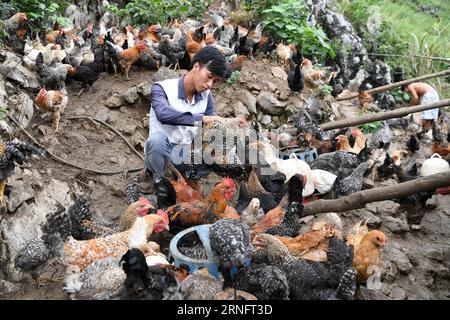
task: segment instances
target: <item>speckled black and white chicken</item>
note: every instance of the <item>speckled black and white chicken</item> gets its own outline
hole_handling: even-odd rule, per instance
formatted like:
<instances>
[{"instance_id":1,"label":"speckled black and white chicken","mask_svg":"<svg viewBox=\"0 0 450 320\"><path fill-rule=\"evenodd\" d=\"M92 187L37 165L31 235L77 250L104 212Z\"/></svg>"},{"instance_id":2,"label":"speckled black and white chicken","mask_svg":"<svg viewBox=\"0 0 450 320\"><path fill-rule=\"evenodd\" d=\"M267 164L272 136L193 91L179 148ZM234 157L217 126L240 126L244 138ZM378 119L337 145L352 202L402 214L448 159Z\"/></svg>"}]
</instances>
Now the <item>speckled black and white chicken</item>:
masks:
<instances>
[{"instance_id":1,"label":"speckled black and white chicken","mask_svg":"<svg viewBox=\"0 0 450 320\"><path fill-rule=\"evenodd\" d=\"M265 260L270 264L278 267L285 273L290 287L290 298L297 300L318 300L341 299L353 299L356 288L356 278L357 272L352 268L353 252L353 246L348 246L340 240L335 237L331 238L329 242L328 257L327 263L318 262L300 259L293 257L286 246L279 240L273 236L266 234L260 234L254 238L253 243L260 253L260 260Z\"/></svg>"},{"instance_id":2,"label":"speckled black and white chicken","mask_svg":"<svg viewBox=\"0 0 450 320\"><path fill-rule=\"evenodd\" d=\"M183 299L188 300L212 300L216 294L223 290L223 286L221 282L212 275L209 272L207 268L201 268L196 270L185 279L181 284L181 291L183 295Z\"/></svg>"},{"instance_id":3,"label":"speckled black and white chicken","mask_svg":"<svg viewBox=\"0 0 450 320\"><path fill-rule=\"evenodd\" d=\"M185 33L182 33L180 40L170 39L170 35L162 35L158 45L159 52L166 56L168 59L170 64L169 67L173 65L175 71L179 66L179 60L183 58L186 52L186 43L187 39Z\"/></svg>"},{"instance_id":4,"label":"speckled black and white chicken","mask_svg":"<svg viewBox=\"0 0 450 320\"><path fill-rule=\"evenodd\" d=\"M141 193L139 182L139 177L133 177L126 187L127 201L126 200L127 205L134 203L139 200L140 197L143 197L147 199L153 207L151 211L153 214L153 210L164 209L168 207L176 204L176 192L173 186L168 179L164 177L158 182L154 183L154 194L149 195L145 195Z\"/></svg>"},{"instance_id":5,"label":"speckled black and white chicken","mask_svg":"<svg viewBox=\"0 0 450 320\"><path fill-rule=\"evenodd\" d=\"M320 155L312 162L310 166L312 170L318 169L327 171L339 177L345 177L351 174L353 171L361 162L358 156L354 154L344 151L334 151L336 152L325 153Z\"/></svg>"},{"instance_id":6,"label":"speckled black and white chicken","mask_svg":"<svg viewBox=\"0 0 450 320\"><path fill-rule=\"evenodd\" d=\"M70 234L70 222L65 212L66 209L61 205L57 204L55 211L47 214L46 217L46 222L41 226L42 236L36 238L27 243L23 248L19 250L14 260L14 267L24 272L30 272L39 284L39 280L37 278L39 271L46 265L49 260L54 258L62 262L63 242Z\"/></svg>"},{"instance_id":7,"label":"speckled black and white chicken","mask_svg":"<svg viewBox=\"0 0 450 320\"><path fill-rule=\"evenodd\" d=\"M384 121L382 126L376 133L373 138L373 146L376 148L383 148L387 149L387 148L393 140L394 138L394 134L392 130L390 129L389 124L385 121Z\"/></svg>"},{"instance_id":8,"label":"speckled black and white chicken","mask_svg":"<svg viewBox=\"0 0 450 320\"><path fill-rule=\"evenodd\" d=\"M29 158L27 157L36 156L42 159L45 155L45 151L42 149L34 145L28 143L24 143L17 140L11 141L4 143L0 140L0 204L3 202L4 190L6 183L7 178L12 176L16 163L21 165Z\"/></svg>"},{"instance_id":9,"label":"speckled black and white chicken","mask_svg":"<svg viewBox=\"0 0 450 320\"><path fill-rule=\"evenodd\" d=\"M251 266L239 268L234 280L234 287L236 289L248 292L256 296L260 300L288 300L290 290L288 281L284 272L277 267L264 264L252 264Z\"/></svg>"},{"instance_id":10,"label":"speckled black and white chicken","mask_svg":"<svg viewBox=\"0 0 450 320\"><path fill-rule=\"evenodd\" d=\"M209 237L211 249L215 256L221 271L224 276L226 286L231 279L229 272L232 267L237 267L249 264L251 253L253 248L250 241L250 230L248 226L235 219L221 219L212 225L209 230Z\"/></svg>"},{"instance_id":11,"label":"speckled black and white chicken","mask_svg":"<svg viewBox=\"0 0 450 320\"><path fill-rule=\"evenodd\" d=\"M373 160L369 160L366 162L364 162L358 165L351 174L341 179L338 177L335 182L333 186L333 190L337 197L344 196L357 192L361 190L365 173L373 166L374 162Z\"/></svg>"}]
</instances>

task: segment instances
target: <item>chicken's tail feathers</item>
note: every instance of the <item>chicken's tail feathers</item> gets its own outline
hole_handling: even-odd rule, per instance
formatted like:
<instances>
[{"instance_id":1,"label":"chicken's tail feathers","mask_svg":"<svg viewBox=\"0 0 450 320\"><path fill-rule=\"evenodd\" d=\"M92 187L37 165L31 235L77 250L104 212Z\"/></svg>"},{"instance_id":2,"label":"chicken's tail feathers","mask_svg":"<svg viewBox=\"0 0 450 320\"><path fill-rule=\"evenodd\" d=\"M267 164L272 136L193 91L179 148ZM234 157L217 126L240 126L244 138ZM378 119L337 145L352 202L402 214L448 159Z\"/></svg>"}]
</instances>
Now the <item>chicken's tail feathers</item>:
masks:
<instances>
[{"instance_id":1,"label":"chicken's tail feathers","mask_svg":"<svg viewBox=\"0 0 450 320\"><path fill-rule=\"evenodd\" d=\"M139 178L137 177L133 177L126 187L127 202L127 206L139 200L139 198L141 195L139 183Z\"/></svg>"},{"instance_id":2,"label":"chicken's tail feathers","mask_svg":"<svg viewBox=\"0 0 450 320\"><path fill-rule=\"evenodd\" d=\"M42 238L44 242L47 246L53 250L56 250L57 247L61 245L64 240L71 235L71 225L69 217L66 213L65 207L59 203L56 203L56 209L46 215L46 223L42 226L42 230L43 234Z\"/></svg>"},{"instance_id":3,"label":"chicken's tail feathers","mask_svg":"<svg viewBox=\"0 0 450 320\"><path fill-rule=\"evenodd\" d=\"M76 199L72 206L68 210L68 215L72 229L72 235L75 239L80 240L78 239L83 239L84 228L83 221L92 219L92 214L90 210L89 201L83 196Z\"/></svg>"},{"instance_id":4,"label":"chicken's tail feathers","mask_svg":"<svg viewBox=\"0 0 450 320\"><path fill-rule=\"evenodd\" d=\"M329 246L327 254L327 266L329 271L332 278L336 280L340 279L345 271L352 266L354 255L354 249L353 245L347 246L346 243L336 237L332 237L329 241Z\"/></svg>"},{"instance_id":5,"label":"chicken's tail feathers","mask_svg":"<svg viewBox=\"0 0 450 320\"><path fill-rule=\"evenodd\" d=\"M337 289L337 297L341 299L347 300L351 300L354 299L355 294L356 290L356 284L357 272L354 268L349 268L342 276L340 280L339 285Z\"/></svg>"}]
</instances>

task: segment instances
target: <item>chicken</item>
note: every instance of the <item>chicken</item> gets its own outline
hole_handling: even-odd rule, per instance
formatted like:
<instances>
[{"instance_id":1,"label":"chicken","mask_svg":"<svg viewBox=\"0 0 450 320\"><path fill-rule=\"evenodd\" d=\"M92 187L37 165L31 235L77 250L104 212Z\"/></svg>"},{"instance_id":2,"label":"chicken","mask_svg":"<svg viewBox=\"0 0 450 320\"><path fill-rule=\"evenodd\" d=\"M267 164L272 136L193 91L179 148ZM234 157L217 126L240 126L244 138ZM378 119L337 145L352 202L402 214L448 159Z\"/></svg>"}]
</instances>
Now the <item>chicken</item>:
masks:
<instances>
[{"instance_id":1,"label":"chicken","mask_svg":"<svg viewBox=\"0 0 450 320\"><path fill-rule=\"evenodd\" d=\"M336 148L337 151L343 151L352 153L357 154L359 153L358 150L351 147L348 139L347 136L343 135L339 135L335 138L338 142Z\"/></svg>"},{"instance_id":2,"label":"chicken","mask_svg":"<svg viewBox=\"0 0 450 320\"><path fill-rule=\"evenodd\" d=\"M357 192L361 190L363 182L364 175L366 171L367 171L373 166L374 162L373 160L369 160L358 165L351 174L342 179L336 179L333 189L337 197L348 195Z\"/></svg>"},{"instance_id":3,"label":"chicken","mask_svg":"<svg viewBox=\"0 0 450 320\"><path fill-rule=\"evenodd\" d=\"M308 59L304 58L302 67L301 71L308 85L314 88L324 84L328 84L333 77L334 77L336 72L331 70L330 66L324 70L320 69L320 70L313 69L312 62Z\"/></svg>"},{"instance_id":4,"label":"chicken","mask_svg":"<svg viewBox=\"0 0 450 320\"><path fill-rule=\"evenodd\" d=\"M239 71L242 69L244 62L248 60L247 56L241 55L233 55L228 59L227 60L227 72L225 78L229 78L234 71ZM219 47L219 51L224 51L220 49Z\"/></svg>"},{"instance_id":5,"label":"chicken","mask_svg":"<svg viewBox=\"0 0 450 320\"><path fill-rule=\"evenodd\" d=\"M394 138L394 134L392 130L390 129L389 124L385 121L383 121L383 123L382 127L378 130L373 139L373 144L375 148L385 148L387 149L393 140Z\"/></svg>"},{"instance_id":6,"label":"chicken","mask_svg":"<svg viewBox=\"0 0 450 320\"><path fill-rule=\"evenodd\" d=\"M366 92L362 89L360 89L358 93L358 101L362 112L367 112L368 105L372 103L373 103L374 100L372 95L371 94Z\"/></svg>"},{"instance_id":7,"label":"chicken","mask_svg":"<svg viewBox=\"0 0 450 320\"><path fill-rule=\"evenodd\" d=\"M366 139L364 135L360 129L356 128L355 128L351 130L351 135L356 138L353 146L354 153L359 154L365 147L366 149Z\"/></svg>"},{"instance_id":8,"label":"chicken","mask_svg":"<svg viewBox=\"0 0 450 320\"><path fill-rule=\"evenodd\" d=\"M237 290L233 288L228 288L223 291L215 295L213 300L252 300L250 301L258 300L255 296L247 292L241 290Z\"/></svg>"},{"instance_id":9,"label":"chicken","mask_svg":"<svg viewBox=\"0 0 450 320\"><path fill-rule=\"evenodd\" d=\"M224 178L221 183L217 184L206 199L202 201L198 200L189 202L184 202L167 208L167 212L171 223L171 228L177 230L181 227L183 229L189 226L198 225L208 223L213 223L218 220L224 218L230 218L239 219L239 216L234 209L227 212L227 200L231 200L232 196L232 192L236 189L234 182L228 178Z\"/></svg>"},{"instance_id":10,"label":"chicken","mask_svg":"<svg viewBox=\"0 0 450 320\"><path fill-rule=\"evenodd\" d=\"M264 218L254 225L252 232L256 234L258 233L265 232L273 234L288 236L297 236L300 228L300 224L299 219L302 215L303 205L303 200L302 193L307 181L307 177L300 174L295 174L288 182L288 187L287 196L281 200L278 206L266 213Z\"/></svg>"},{"instance_id":11,"label":"chicken","mask_svg":"<svg viewBox=\"0 0 450 320\"><path fill-rule=\"evenodd\" d=\"M64 281L65 286L63 287L64 291L68 294L70 299L87 300L85 299L106 300L114 299L118 297L125 281L126 275L119 263L120 257L107 257L107 258L100 260L94 262L81 272L78 266L73 265L69 265L66 270Z\"/></svg>"},{"instance_id":12,"label":"chicken","mask_svg":"<svg viewBox=\"0 0 450 320\"><path fill-rule=\"evenodd\" d=\"M328 239L335 235L335 229L331 225L327 224L320 229L316 230L311 230L308 232L299 235L294 238L276 236L288 249L291 254L295 257L304 259L323 262L327 261L327 257L326 253L328 249Z\"/></svg>"},{"instance_id":13,"label":"chicken","mask_svg":"<svg viewBox=\"0 0 450 320\"><path fill-rule=\"evenodd\" d=\"M375 230L369 231L360 224L353 227L346 244L354 246L354 256L352 265L357 271L357 283L365 283L368 278L373 275L373 271L378 270L381 263L380 256L381 258L381 249L385 246L387 238L381 231Z\"/></svg>"},{"instance_id":14,"label":"chicken","mask_svg":"<svg viewBox=\"0 0 450 320\"><path fill-rule=\"evenodd\" d=\"M256 25L257 26L252 26L245 36L241 37L239 40L239 46L237 49L237 53L240 55L251 56L255 47L257 47L258 44L261 39L262 35L263 27L263 23L261 22Z\"/></svg>"},{"instance_id":15,"label":"chicken","mask_svg":"<svg viewBox=\"0 0 450 320\"><path fill-rule=\"evenodd\" d=\"M279 44L276 49L276 51L278 55L282 61L285 66L292 57L292 53L289 47L285 45L281 44Z\"/></svg>"},{"instance_id":16,"label":"chicken","mask_svg":"<svg viewBox=\"0 0 450 320\"><path fill-rule=\"evenodd\" d=\"M61 113L64 112L68 102L68 95L66 90L64 89L60 91L54 90L47 91L43 87L39 92L35 99L35 103L37 107L43 111L51 112L53 119L53 125L54 133L59 132L59 125Z\"/></svg>"},{"instance_id":17,"label":"chicken","mask_svg":"<svg viewBox=\"0 0 450 320\"><path fill-rule=\"evenodd\" d=\"M132 65L139 60L141 54L145 49L146 47L144 42L141 42L141 43L122 51L119 55L120 59L119 58L119 63L122 69L125 73L127 81L128 80L130 80L129 76L128 76L131 65Z\"/></svg>"},{"instance_id":18,"label":"chicken","mask_svg":"<svg viewBox=\"0 0 450 320\"><path fill-rule=\"evenodd\" d=\"M234 280L234 288L248 292L256 296L258 300L289 300L289 285L285 273L277 267L264 264L253 264L247 267L240 268L237 273Z\"/></svg>"},{"instance_id":19,"label":"chicken","mask_svg":"<svg viewBox=\"0 0 450 320\"><path fill-rule=\"evenodd\" d=\"M294 92L302 92L302 91L304 87L304 78L300 70L301 66L302 65L296 64L291 60L289 60L290 70L288 74L288 80L287 78L289 88Z\"/></svg>"},{"instance_id":20,"label":"chicken","mask_svg":"<svg viewBox=\"0 0 450 320\"><path fill-rule=\"evenodd\" d=\"M253 198L250 202L245 210L243 210L240 216L240 221L245 224L250 228L264 217L265 213L263 209L260 206L260 200L257 198Z\"/></svg>"},{"instance_id":21,"label":"chicken","mask_svg":"<svg viewBox=\"0 0 450 320\"><path fill-rule=\"evenodd\" d=\"M438 143L434 142L431 147L431 154L435 154L436 153L443 157L446 157L450 152L450 144L447 145L447 147L440 146Z\"/></svg>"},{"instance_id":22,"label":"chicken","mask_svg":"<svg viewBox=\"0 0 450 320\"><path fill-rule=\"evenodd\" d=\"M337 176L329 172L322 170L317 169L311 171L312 173L315 190L319 192L319 194L325 194L331 191L333 185L336 180Z\"/></svg>"},{"instance_id":23,"label":"chicken","mask_svg":"<svg viewBox=\"0 0 450 320\"><path fill-rule=\"evenodd\" d=\"M248 183L241 182L239 192L238 201L237 199L236 210L241 213L250 203L251 199L256 198L259 200L262 209L266 212L276 207L279 202L276 195L266 191L261 184L256 173L255 167L250 173Z\"/></svg>"},{"instance_id":24,"label":"chicken","mask_svg":"<svg viewBox=\"0 0 450 320\"><path fill-rule=\"evenodd\" d=\"M177 195L175 190L172 184L168 179L163 177L159 182L154 183L154 195L142 195L140 191L139 178L135 176L131 181L126 187L127 201L127 205L134 203L142 197L146 198L150 203L155 210L160 209L164 209L175 204L177 200Z\"/></svg>"},{"instance_id":25,"label":"chicken","mask_svg":"<svg viewBox=\"0 0 450 320\"><path fill-rule=\"evenodd\" d=\"M18 35L21 24L27 21L27 16L25 12L18 12L12 16L5 21L2 27L3 29L3 33L5 36L5 44L6 44L14 49L21 52L24 48L20 45L24 42L20 40L19 34Z\"/></svg>"},{"instance_id":26,"label":"chicken","mask_svg":"<svg viewBox=\"0 0 450 320\"><path fill-rule=\"evenodd\" d=\"M77 96L79 97L83 91L87 88L89 93L94 82L98 79L103 67L103 55L104 55L102 46L95 49L95 57L94 61L90 63L85 65L81 65L77 67L70 67L68 71L68 82L74 80L82 83L82 87Z\"/></svg>"},{"instance_id":27,"label":"chicken","mask_svg":"<svg viewBox=\"0 0 450 320\"><path fill-rule=\"evenodd\" d=\"M83 197L79 197L75 201L73 205L68 209L68 213L71 224L72 237L77 240L85 240L112 235L112 234L128 230L131 228L137 217L142 217L148 214L150 209L155 209L147 199L141 198L127 207L120 218L119 224L114 226L100 215L96 213L92 213L87 199Z\"/></svg>"},{"instance_id":28,"label":"chicken","mask_svg":"<svg viewBox=\"0 0 450 320\"><path fill-rule=\"evenodd\" d=\"M162 268L157 265L150 267L148 266L143 252L135 247L127 251L121 258L122 267L126 275L126 277L121 295L121 299L158 300L181 300L182 296L180 290L180 282L175 275L173 270L166 268Z\"/></svg>"},{"instance_id":29,"label":"chicken","mask_svg":"<svg viewBox=\"0 0 450 320\"><path fill-rule=\"evenodd\" d=\"M302 217L303 207L303 201L302 192L307 182L307 177L300 174L297 174L288 181L288 205L286 209L284 214L283 221L278 225L274 226L264 232L274 235L278 235L290 237L294 237L298 235L300 227L300 223L299 219Z\"/></svg>"},{"instance_id":30,"label":"chicken","mask_svg":"<svg viewBox=\"0 0 450 320\"><path fill-rule=\"evenodd\" d=\"M227 284L231 285L227 280L231 280L229 272L232 268L251 264L250 263L251 252L253 248L250 239L250 228L236 219L222 219L215 222L209 229L209 238L211 249L215 256L220 270L221 270L225 280L225 285L227 288Z\"/></svg>"},{"instance_id":31,"label":"chicken","mask_svg":"<svg viewBox=\"0 0 450 320\"><path fill-rule=\"evenodd\" d=\"M38 274L41 269L47 264L50 259L56 259L62 262L62 243L65 238L70 235L70 223L65 214L65 209L62 205L57 204L55 211L47 214L45 218L46 222L41 226L42 236L31 240L29 243L19 250L14 260L14 267L23 272L31 272L33 277L37 282L38 286L40 286L40 282Z\"/></svg>"},{"instance_id":32,"label":"chicken","mask_svg":"<svg viewBox=\"0 0 450 320\"><path fill-rule=\"evenodd\" d=\"M209 273L208 268L201 268L196 270L185 279L181 284L181 291L183 295L183 300L212 300L214 296L223 290L223 286L222 283Z\"/></svg>"},{"instance_id":33,"label":"chicken","mask_svg":"<svg viewBox=\"0 0 450 320\"><path fill-rule=\"evenodd\" d=\"M4 203L3 202L4 196L4 191L8 177L11 177L14 171L16 163L22 165L28 158L34 155L42 159L45 155L45 151L39 147L31 144L21 142L16 140L12 141L4 142L0 140L0 204Z\"/></svg>"},{"instance_id":34,"label":"chicken","mask_svg":"<svg viewBox=\"0 0 450 320\"><path fill-rule=\"evenodd\" d=\"M35 63L37 71L37 78L40 85L48 90L62 90L64 87L64 82L67 76L68 70L71 66L68 64L62 64L55 67L45 65L44 62L42 53L39 53L36 58L36 62Z\"/></svg>"},{"instance_id":35,"label":"chicken","mask_svg":"<svg viewBox=\"0 0 450 320\"><path fill-rule=\"evenodd\" d=\"M188 31L186 35L186 50L189 56L191 62L195 55L198 51L199 51L206 45L202 37L199 40L198 35L196 38L194 35L191 31Z\"/></svg>"},{"instance_id":36,"label":"chicken","mask_svg":"<svg viewBox=\"0 0 450 320\"><path fill-rule=\"evenodd\" d=\"M356 154L350 153L343 151L336 151L319 155L311 164L311 169L319 169L327 171L335 175L339 178L345 177L351 174L354 170L361 162Z\"/></svg>"},{"instance_id":37,"label":"chicken","mask_svg":"<svg viewBox=\"0 0 450 320\"><path fill-rule=\"evenodd\" d=\"M160 53L164 55L168 58L170 63L169 68L174 64L174 70L178 70L176 69L179 68L179 60L183 58L186 52L186 35L182 33L181 39L177 40L172 39L167 35L161 36L161 40L159 42L158 48Z\"/></svg>"},{"instance_id":38,"label":"chicken","mask_svg":"<svg viewBox=\"0 0 450 320\"><path fill-rule=\"evenodd\" d=\"M260 234L253 239L253 243L260 255L268 261L268 264L276 266L285 273L290 289L290 298L297 300L308 300L315 299L319 300L338 299L353 299L356 288L356 272L351 266L353 258L353 246L348 247L340 240L334 237L329 240L329 244L328 259L326 264L318 262L298 259L292 256L286 246L279 240L273 236L265 234Z\"/></svg>"},{"instance_id":39,"label":"chicken","mask_svg":"<svg viewBox=\"0 0 450 320\"><path fill-rule=\"evenodd\" d=\"M418 139L416 134L412 134L414 135L411 135L409 140L408 141L406 145L409 152L413 153L417 152L420 148L420 143L419 139ZM432 153L434 153L433 151Z\"/></svg>"},{"instance_id":40,"label":"chicken","mask_svg":"<svg viewBox=\"0 0 450 320\"><path fill-rule=\"evenodd\" d=\"M133 225L131 229L120 233L116 233L105 237L96 238L88 240L78 241L69 236L64 245L64 251L66 255L68 264L77 265L82 271L93 262L111 256L119 256L124 254L128 249L128 242L134 242L141 246L145 246L149 237L153 233L158 233L164 230L168 230L168 225L160 215L151 214L144 217L138 217Z\"/></svg>"},{"instance_id":41,"label":"chicken","mask_svg":"<svg viewBox=\"0 0 450 320\"><path fill-rule=\"evenodd\" d=\"M201 190L195 190L189 185L188 185L186 181L179 171L175 167L171 162L166 160L164 166L164 175L168 178L174 189L176 194L176 203L190 202L198 200L199 201L203 199Z\"/></svg>"},{"instance_id":42,"label":"chicken","mask_svg":"<svg viewBox=\"0 0 450 320\"><path fill-rule=\"evenodd\" d=\"M311 170L310 166L304 161L296 158L292 158L283 160L277 157L275 153L276 151L271 145L260 141L255 143L258 149L265 160L275 172L280 172L284 174L288 180L293 176L298 173L306 176L308 181L306 186L303 191L303 196L306 197L311 195L314 191L313 178L312 180Z\"/></svg>"}]
</instances>

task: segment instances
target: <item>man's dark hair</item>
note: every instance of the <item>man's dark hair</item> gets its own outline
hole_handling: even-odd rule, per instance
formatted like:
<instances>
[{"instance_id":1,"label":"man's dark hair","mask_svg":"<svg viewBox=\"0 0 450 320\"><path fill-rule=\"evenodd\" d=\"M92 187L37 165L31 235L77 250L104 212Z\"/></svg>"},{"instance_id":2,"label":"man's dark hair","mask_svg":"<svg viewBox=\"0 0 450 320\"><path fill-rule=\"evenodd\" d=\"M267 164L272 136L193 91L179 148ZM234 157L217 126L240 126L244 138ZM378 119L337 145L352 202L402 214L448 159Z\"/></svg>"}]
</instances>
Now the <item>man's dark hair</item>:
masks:
<instances>
[{"instance_id":1,"label":"man's dark hair","mask_svg":"<svg viewBox=\"0 0 450 320\"><path fill-rule=\"evenodd\" d=\"M209 71L215 75L222 78L226 75L227 67L224 56L222 54L218 49L212 46L207 46L198 51L194 57L191 62L190 69L192 69L193 65L198 61L201 67L206 66Z\"/></svg>"},{"instance_id":2,"label":"man's dark hair","mask_svg":"<svg viewBox=\"0 0 450 320\"><path fill-rule=\"evenodd\" d=\"M401 91L405 91L405 89L406 89L408 85L402 85L401 87Z\"/></svg>"}]
</instances>

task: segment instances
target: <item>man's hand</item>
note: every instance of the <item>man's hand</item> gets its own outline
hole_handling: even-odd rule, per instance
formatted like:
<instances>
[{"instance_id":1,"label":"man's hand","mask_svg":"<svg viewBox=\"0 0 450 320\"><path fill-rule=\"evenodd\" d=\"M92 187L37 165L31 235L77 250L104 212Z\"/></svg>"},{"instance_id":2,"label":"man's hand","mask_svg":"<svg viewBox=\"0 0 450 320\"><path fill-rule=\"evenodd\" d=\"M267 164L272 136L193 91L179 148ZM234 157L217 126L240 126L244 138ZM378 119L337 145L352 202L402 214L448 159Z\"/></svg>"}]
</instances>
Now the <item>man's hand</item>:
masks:
<instances>
[{"instance_id":1,"label":"man's hand","mask_svg":"<svg viewBox=\"0 0 450 320\"><path fill-rule=\"evenodd\" d=\"M218 121L222 123L225 121L225 118L218 116L206 116L206 115L202 117L202 121L205 123L209 123L214 121Z\"/></svg>"}]
</instances>

